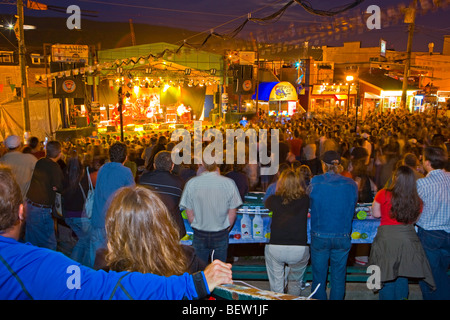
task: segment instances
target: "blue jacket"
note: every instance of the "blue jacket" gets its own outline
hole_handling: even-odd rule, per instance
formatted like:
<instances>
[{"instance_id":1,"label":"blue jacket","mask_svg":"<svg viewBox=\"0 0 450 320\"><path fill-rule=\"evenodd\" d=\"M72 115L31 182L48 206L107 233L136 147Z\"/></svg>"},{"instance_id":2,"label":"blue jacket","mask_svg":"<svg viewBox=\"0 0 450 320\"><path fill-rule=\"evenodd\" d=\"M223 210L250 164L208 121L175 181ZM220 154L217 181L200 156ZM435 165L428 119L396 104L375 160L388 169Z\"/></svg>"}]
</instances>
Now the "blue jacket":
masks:
<instances>
[{"instance_id":1,"label":"blue jacket","mask_svg":"<svg viewBox=\"0 0 450 320\"><path fill-rule=\"evenodd\" d=\"M94 228L105 228L105 220L106 212L111 195L120 188L127 186L134 185L134 179L131 170L120 163L110 162L105 164L100 168L98 173L94 195L94 201L91 222Z\"/></svg>"},{"instance_id":2,"label":"blue jacket","mask_svg":"<svg viewBox=\"0 0 450 320\"><path fill-rule=\"evenodd\" d=\"M148 300L166 300L195 299L205 297L209 292L203 272L197 273L193 275L185 274L178 276L165 277L152 274L145 274L134 272L106 272L102 270L97 271L84 266L70 259L61 253L27 244L21 243L13 239L0 236L0 300L22 300L26 299L45 300L118 300L125 299Z\"/></svg>"},{"instance_id":3,"label":"blue jacket","mask_svg":"<svg viewBox=\"0 0 450 320\"><path fill-rule=\"evenodd\" d=\"M358 192L356 183L352 179L330 172L312 177L310 185L310 198L311 220L311 232L324 237L345 236L349 236L351 232L353 219L358 197Z\"/></svg>"}]
</instances>

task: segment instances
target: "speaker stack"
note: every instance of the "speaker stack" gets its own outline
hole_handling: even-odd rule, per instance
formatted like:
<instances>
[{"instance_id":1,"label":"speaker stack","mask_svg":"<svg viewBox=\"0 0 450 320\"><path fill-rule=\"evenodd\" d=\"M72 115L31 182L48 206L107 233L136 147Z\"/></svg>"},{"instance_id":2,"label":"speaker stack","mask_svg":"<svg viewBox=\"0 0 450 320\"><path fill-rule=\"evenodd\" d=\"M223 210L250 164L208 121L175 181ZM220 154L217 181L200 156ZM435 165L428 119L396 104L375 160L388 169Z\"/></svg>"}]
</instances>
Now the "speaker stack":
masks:
<instances>
[{"instance_id":1,"label":"speaker stack","mask_svg":"<svg viewBox=\"0 0 450 320\"><path fill-rule=\"evenodd\" d=\"M239 65L235 67L235 73L233 81L233 88L235 94L253 94L254 92L253 65Z\"/></svg>"}]
</instances>

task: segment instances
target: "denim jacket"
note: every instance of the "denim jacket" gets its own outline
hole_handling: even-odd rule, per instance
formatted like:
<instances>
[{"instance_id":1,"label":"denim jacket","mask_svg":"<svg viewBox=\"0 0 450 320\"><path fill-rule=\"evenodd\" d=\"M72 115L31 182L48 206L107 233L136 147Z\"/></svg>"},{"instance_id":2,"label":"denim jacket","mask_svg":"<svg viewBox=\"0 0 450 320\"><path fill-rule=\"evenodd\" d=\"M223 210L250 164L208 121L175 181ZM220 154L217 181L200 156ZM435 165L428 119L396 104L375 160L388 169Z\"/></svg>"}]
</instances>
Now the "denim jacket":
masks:
<instances>
[{"instance_id":1,"label":"denim jacket","mask_svg":"<svg viewBox=\"0 0 450 320\"><path fill-rule=\"evenodd\" d=\"M122 187L130 186L135 184L131 170L120 163L112 162L104 164L99 170L94 195L94 200L93 211L91 221L93 228L105 228L105 223L106 211L111 200L112 194Z\"/></svg>"},{"instance_id":2,"label":"denim jacket","mask_svg":"<svg viewBox=\"0 0 450 320\"><path fill-rule=\"evenodd\" d=\"M330 172L313 177L310 184L310 198L311 220L311 233L323 237L345 237L350 235L352 226L352 222L358 198L358 191L356 183L352 179Z\"/></svg>"}]
</instances>

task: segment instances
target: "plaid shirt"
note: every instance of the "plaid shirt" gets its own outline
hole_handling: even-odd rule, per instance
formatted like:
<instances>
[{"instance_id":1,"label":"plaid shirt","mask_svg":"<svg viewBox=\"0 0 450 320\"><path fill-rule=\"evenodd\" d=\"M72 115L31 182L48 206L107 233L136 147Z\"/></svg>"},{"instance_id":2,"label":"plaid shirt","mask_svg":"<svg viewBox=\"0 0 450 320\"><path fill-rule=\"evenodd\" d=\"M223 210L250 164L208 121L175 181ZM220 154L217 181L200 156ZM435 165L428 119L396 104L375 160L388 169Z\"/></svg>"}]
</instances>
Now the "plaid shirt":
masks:
<instances>
[{"instance_id":1,"label":"plaid shirt","mask_svg":"<svg viewBox=\"0 0 450 320\"><path fill-rule=\"evenodd\" d=\"M417 224L419 226L426 230L443 230L448 233L450 233L450 173L440 169L436 169L429 172L426 177L417 180L417 187L418 193L424 204L423 210Z\"/></svg>"}]
</instances>

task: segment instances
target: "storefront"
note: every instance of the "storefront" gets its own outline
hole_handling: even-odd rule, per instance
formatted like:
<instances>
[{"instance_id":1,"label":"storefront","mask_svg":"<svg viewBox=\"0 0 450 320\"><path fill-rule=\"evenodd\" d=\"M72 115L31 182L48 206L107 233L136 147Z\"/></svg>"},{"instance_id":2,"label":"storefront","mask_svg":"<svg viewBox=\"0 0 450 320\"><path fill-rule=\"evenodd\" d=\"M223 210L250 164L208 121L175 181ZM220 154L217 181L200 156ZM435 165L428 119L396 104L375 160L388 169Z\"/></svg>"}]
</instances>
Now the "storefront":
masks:
<instances>
[{"instance_id":1,"label":"storefront","mask_svg":"<svg viewBox=\"0 0 450 320\"><path fill-rule=\"evenodd\" d=\"M320 85L314 85L311 93L310 102L310 107L309 111L314 112L324 112L329 114L342 113L346 113L348 103L351 107L355 105L357 90L356 86L353 84L331 84L333 85L325 84Z\"/></svg>"},{"instance_id":2,"label":"storefront","mask_svg":"<svg viewBox=\"0 0 450 320\"><path fill-rule=\"evenodd\" d=\"M437 98L439 107L445 109L449 103L450 101L450 91L444 91L438 90L437 93Z\"/></svg>"},{"instance_id":3,"label":"storefront","mask_svg":"<svg viewBox=\"0 0 450 320\"><path fill-rule=\"evenodd\" d=\"M362 97L361 106L363 115L369 111L381 112L395 109L401 106L402 90L402 81L387 76L381 75L366 74L359 76L359 84L360 96ZM414 97L417 91L417 88L408 85L406 93L407 95L406 103L407 107L410 111L414 111L416 106L421 102Z\"/></svg>"}]
</instances>

